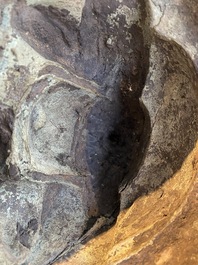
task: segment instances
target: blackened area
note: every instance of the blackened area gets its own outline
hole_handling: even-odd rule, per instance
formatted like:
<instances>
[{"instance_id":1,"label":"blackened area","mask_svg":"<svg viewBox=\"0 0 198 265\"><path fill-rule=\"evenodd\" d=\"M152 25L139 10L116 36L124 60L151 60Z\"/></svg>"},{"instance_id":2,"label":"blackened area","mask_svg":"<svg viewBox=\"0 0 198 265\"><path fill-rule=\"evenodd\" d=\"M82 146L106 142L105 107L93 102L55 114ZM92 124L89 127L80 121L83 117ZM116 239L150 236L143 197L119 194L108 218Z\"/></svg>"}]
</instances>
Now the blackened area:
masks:
<instances>
[{"instance_id":1,"label":"blackened area","mask_svg":"<svg viewBox=\"0 0 198 265\"><path fill-rule=\"evenodd\" d=\"M7 178L7 169L6 160L9 154L10 146L10 142L12 134L13 126L14 115L13 110L5 105L1 104L0 105L0 182L6 180Z\"/></svg>"},{"instance_id":2,"label":"blackened area","mask_svg":"<svg viewBox=\"0 0 198 265\"><path fill-rule=\"evenodd\" d=\"M92 183L98 202L99 210L100 214L108 217L115 213L116 209L119 209L119 188L122 183L126 183L134 177L142 160L150 131L149 123L144 111L140 105L138 99L134 97L132 92L123 89L119 94L119 101L115 102L106 101L102 100L97 103L92 110L88 119L87 154L87 158L90 171L92 175Z\"/></svg>"}]
</instances>

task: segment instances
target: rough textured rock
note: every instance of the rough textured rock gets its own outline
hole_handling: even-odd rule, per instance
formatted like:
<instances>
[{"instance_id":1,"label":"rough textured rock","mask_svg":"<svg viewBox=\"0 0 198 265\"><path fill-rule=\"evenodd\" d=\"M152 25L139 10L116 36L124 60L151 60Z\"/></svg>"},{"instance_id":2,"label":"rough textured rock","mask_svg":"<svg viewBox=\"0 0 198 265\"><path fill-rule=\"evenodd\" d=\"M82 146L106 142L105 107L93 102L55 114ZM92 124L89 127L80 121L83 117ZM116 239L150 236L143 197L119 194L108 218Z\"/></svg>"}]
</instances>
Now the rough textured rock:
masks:
<instances>
[{"instance_id":1,"label":"rough textured rock","mask_svg":"<svg viewBox=\"0 0 198 265\"><path fill-rule=\"evenodd\" d=\"M120 213L115 226L106 232L90 241L71 257L65 261L54 263L57 265L71 265L75 264L92 265L99 264L104 265L109 265L116 264L123 265L144 264L148 265L153 264L160 265L169 264L173 265L178 264L185 264L193 265L197 264L198 256L197 244L198 242L198 229L197 224L198 208L197 191L198 185L197 178L198 162L197 164L198 144L193 151L184 162L180 170L157 190L147 195L137 199L130 208Z\"/></svg>"},{"instance_id":2,"label":"rough textured rock","mask_svg":"<svg viewBox=\"0 0 198 265\"><path fill-rule=\"evenodd\" d=\"M197 56L197 17L198 5L195 0L181 1L140 0L106 1L87 0L69 1L33 0L8 1L0 0L1 5L0 26L0 164L0 201L0 264L33 265L55 264L58 259L67 260L61 264L194 264L198 261L196 247L197 226L196 221L196 201L192 198L196 195L197 147L182 166L184 161L196 144L198 128ZM175 257L180 245L187 250ZM187 246L183 240L185 236L193 242ZM109 231L93 239L97 235L108 229ZM193 222L193 228L188 224Z\"/></svg>"}]
</instances>

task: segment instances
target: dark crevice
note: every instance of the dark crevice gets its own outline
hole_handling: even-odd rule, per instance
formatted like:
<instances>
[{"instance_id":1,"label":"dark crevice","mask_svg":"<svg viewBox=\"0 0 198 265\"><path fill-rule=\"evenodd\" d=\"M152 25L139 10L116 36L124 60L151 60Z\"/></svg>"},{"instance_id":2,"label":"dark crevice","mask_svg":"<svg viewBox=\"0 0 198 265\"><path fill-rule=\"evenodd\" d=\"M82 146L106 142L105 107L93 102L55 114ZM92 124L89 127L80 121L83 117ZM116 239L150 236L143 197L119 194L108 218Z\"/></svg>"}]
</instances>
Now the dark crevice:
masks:
<instances>
[{"instance_id":1,"label":"dark crevice","mask_svg":"<svg viewBox=\"0 0 198 265\"><path fill-rule=\"evenodd\" d=\"M110 65L105 64L106 68L110 70L113 77L110 82L107 77L102 90L105 94L110 93L110 99L100 100L93 107L88 118L88 124L87 147L86 151L89 168L92 175L92 184L98 203L99 213L107 218L111 216L115 209L119 209L120 202L120 195L119 190L124 189L127 184L135 177L141 164L151 131L149 115L146 109L139 100L146 81L149 65L149 45L145 45L144 34L146 25L143 25L143 30L136 25L132 25L129 31L134 37L128 44L128 49L135 50L131 55L125 48L125 41L119 35L119 40L114 48L114 56L108 46L102 48L102 55L110 54L111 58L120 57L116 72L113 71ZM99 21L104 19L105 12L96 12ZM113 34L112 29L107 29L107 36ZM142 12L145 17L145 7L142 0ZM116 63L114 60L114 70ZM119 20L122 21L122 15ZM119 214L119 210L115 213Z\"/></svg>"},{"instance_id":2,"label":"dark crevice","mask_svg":"<svg viewBox=\"0 0 198 265\"><path fill-rule=\"evenodd\" d=\"M5 105L1 104L0 105L0 182L4 181L8 179L8 168L6 164L6 160L9 155L10 149L11 139L13 127L14 115L13 110Z\"/></svg>"},{"instance_id":3,"label":"dark crevice","mask_svg":"<svg viewBox=\"0 0 198 265\"><path fill-rule=\"evenodd\" d=\"M121 90L118 95L117 102L100 101L94 107L91 112L88 122L87 151L87 157L90 171L93 176L92 184L97 196L100 214L106 216L111 216L114 209L119 208L119 190L121 185L124 186L127 182L135 177L142 160L149 137L150 131L150 125L148 116L141 107L138 97L136 97L128 90Z\"/></svg>"}]
</instances>

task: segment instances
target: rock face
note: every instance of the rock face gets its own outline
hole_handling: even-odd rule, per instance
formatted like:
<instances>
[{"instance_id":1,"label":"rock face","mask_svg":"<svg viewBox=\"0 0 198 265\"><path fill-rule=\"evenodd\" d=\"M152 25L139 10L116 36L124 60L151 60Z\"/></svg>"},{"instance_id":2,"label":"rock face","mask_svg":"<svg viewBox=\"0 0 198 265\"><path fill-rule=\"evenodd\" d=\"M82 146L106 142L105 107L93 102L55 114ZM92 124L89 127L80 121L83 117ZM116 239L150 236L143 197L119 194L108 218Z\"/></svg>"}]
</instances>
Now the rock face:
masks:
<instances>
[{"instance_id":1,"label":"rock face","mask_svg":"<svg viewBox=\"0 0 198 265\"><path fill-rule=\"evenodd\" d=\"M76 253L68 259L64 261L55 263L57 265L71 265L75 264L92 265L99 264L103 265L120 264L118 265L144 264L148 265L153 264L169 264L173 265L178 264L188 264L193 265L197 264L198 256L197 244L198 242L198 235L197 218L198 214L197 201L197 187L198 189L197 176L198 165L197 161L198 147L196 144L196 147L184 162L180 170L157 190L146 196L138 198L130 208L121 212L114 227L101 235L91 240Z\"/></svg>"},{"instance_id":2,"label":"rock face","mask_svg":"<svg viewBox=\"0 0 198 265\"><path fill-rule=\"evenodd\" d=\"M184 1L137 0L109 1L84 0L74 1L55 1L46 0L8 1L0 0L1 5L0 28L1 37L0 42L0 144L1 148L0 159L0 264L31 265L55 264L57 260L70 258L65 264L153 264L163 264L167 263L177 264L173 257L178 248L169 248L169 241L162 230L169 224L169 236L172 230L177 230L177 222L188 229L188 222L195 221L195 232L197 228L194 216L185 223L178 212L186 212L185 216L189 216L192 209L188 204L194 204L196 161L195 150L182 168L185 174L181 172L172 179L168 181L181 167L185 159L193 149L197 140L198 125L197 58L197 17L198 5L195 0ZM159 249L155 259L147 252L154 253L154 249ZM97 238L93 238L108 228L110 230ZM153 240L153 244L148 244L148 238ZM177 187L175 178L181 183ZM108 254L102 255L106 247ZM78 250L86 243L84 250ZM185 233L183 228L180 240ZM175 216L174 220L166 217ZM108 241L113 237L114 242ZM124 210L132 205L128 211ZM196 265L197 255L194 259Z\"/></svg>"}]
</instances>

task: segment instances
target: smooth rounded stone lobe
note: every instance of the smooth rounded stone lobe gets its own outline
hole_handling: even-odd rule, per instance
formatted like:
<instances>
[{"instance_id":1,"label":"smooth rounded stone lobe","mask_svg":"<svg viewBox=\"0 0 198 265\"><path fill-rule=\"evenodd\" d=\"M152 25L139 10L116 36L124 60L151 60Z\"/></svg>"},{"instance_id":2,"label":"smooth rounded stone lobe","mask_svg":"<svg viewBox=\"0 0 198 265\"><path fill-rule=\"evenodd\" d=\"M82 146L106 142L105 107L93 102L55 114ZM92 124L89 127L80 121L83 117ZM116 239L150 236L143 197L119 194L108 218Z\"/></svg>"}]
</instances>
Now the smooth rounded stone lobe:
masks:
<instances>
[{"instance_id":1,"label":"smooth rounded stone lobe","mask_svg":"<svg viewBox=\"0 0 198 265\"><path fill-rule=\"evenodd\" d=\"M75 135L78 134L81 139L79 140L83 142L82 127L80 124L87 114L93 103L94 95L90 95L81 89L65 83L66 84L59 85L52 87L41 96L35 104L31 111L30 120L30 124L28 129L29 133L29 137L28 141L30 148L31 158L37 166L39 170L44 172L42 173L47 173L46 168L50 167L51 171L67 174L75 174L78 169L75 163L75 156L76 140Z\"/></svg>"}]
</instances>

